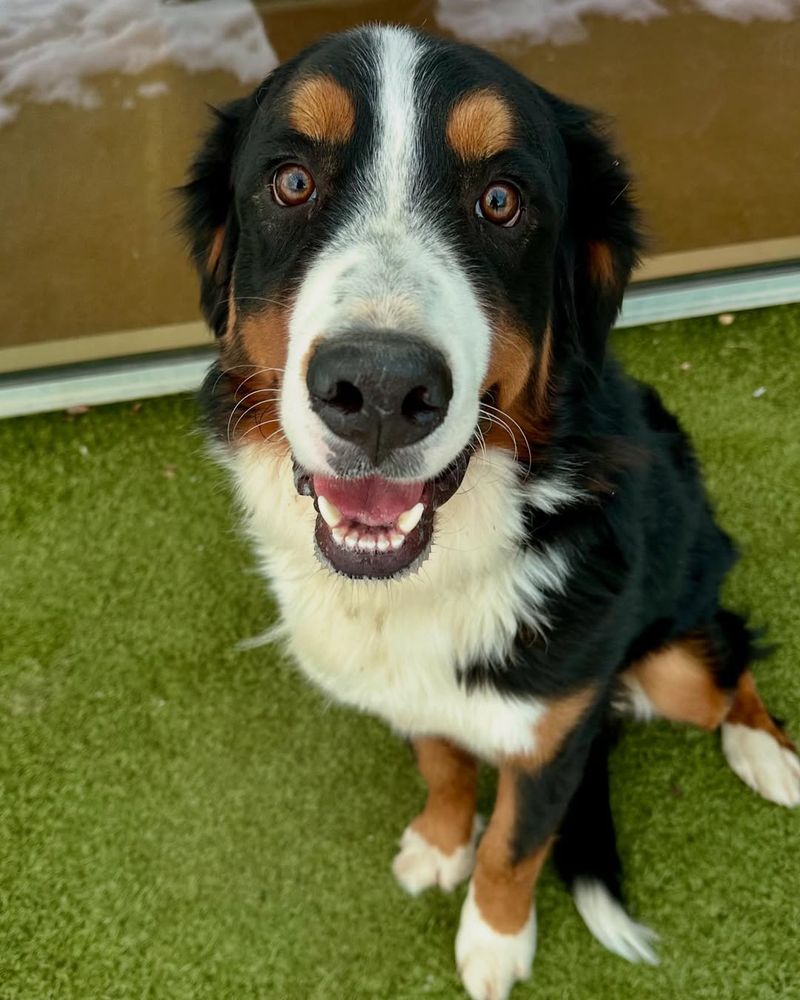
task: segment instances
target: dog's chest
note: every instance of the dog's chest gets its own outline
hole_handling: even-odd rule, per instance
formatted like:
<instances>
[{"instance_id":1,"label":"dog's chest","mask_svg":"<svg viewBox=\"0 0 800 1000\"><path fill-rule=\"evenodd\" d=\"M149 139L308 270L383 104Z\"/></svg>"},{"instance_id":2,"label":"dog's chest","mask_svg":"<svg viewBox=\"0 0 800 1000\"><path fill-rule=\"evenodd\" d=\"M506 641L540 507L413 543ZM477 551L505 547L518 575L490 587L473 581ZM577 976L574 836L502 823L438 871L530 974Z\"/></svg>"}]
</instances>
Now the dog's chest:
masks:
<instances>
[{"instance_id":1,"label":"dog's chest","mask_svg":"<svg viewBox=\"0 0 800 1000\"><path fill-rule=\"evenodd\" d=\"M504 641L502 624L493 619L492 610L470 608L468 593L430 595L424 587L410 599L390 601L382 595L374 602L341 598L332 609L305 597L302 608L283 601L285 633L289 649L303 672L332 698L379 716L404 735L444 735L488 758L504 753L522 753L531 749L533 725L539 714L539 705L515 701L490 690L469 692L458 679L458 668L480 653L481 647L501 653Z\"/></svg>"},{"instance_id":2,"label":"dog's chest","mask_svg":"<svg viewBox=\"0 0 800 1000\"><path fill-rule=\"evenodd\" d=\"M280 635L303 673L335 700L379 716L404 735L444 735L490 759L505 754L532 751L534 726L544 707L535 701L509 698L490 689L468 690L459 681L459 669L489 659L502 670L520 623L545 631L547 596L563 584L567 566L557 551L535 554L520 546L521 503L512 467L499 458L491 466L470 468L462 490L439 511L432 554L415 575L396 581L352 581L336 576L319 564L313 548L314 513L310 500L295 494L289 469L265 471L263 460L234 466L250 514L249 527L281 610Z\"/></svg>"}]
</instances>

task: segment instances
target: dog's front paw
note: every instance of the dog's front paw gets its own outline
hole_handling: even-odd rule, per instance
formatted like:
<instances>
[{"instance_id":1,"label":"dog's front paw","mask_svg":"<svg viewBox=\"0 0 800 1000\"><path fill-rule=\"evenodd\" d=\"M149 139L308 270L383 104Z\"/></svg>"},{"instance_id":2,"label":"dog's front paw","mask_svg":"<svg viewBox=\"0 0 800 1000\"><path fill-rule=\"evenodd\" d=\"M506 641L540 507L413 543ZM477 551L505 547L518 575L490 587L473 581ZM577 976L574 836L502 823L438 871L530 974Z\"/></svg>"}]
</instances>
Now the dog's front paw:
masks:
<instances>
[{"instance_id":1,"label":"dog's front paw","mask_svg":"<svg viewBox=\"0 0 800 1000\"><path fill-rule=\"evenodd\" d=\"M482 828L482 820L476 815L471 837L468 843L447 854L437 848L410 826L404 831L400 843L400 851L393 860L392 867L395 877L403 889L412 895L417 895L428 888L437 885L445 891L450 891L471 875L475 861L475 845Z\"/></svg>"},{"instance_id":2,"label":"dog's front paw","mask_svg":"<svg viewBox=\"0 0 800 1000\"><path fill-rule=\"evenodd\" d=\"M533 909L524 927L516 934L501 934L488 925L481 915L474 898L474 890L471 884L463 906L455 947L457 967L465 988L472 1000L506 1000L515 983L530 976L536 945L536 928L535 913Z\"/></svg>"}]
</instances>

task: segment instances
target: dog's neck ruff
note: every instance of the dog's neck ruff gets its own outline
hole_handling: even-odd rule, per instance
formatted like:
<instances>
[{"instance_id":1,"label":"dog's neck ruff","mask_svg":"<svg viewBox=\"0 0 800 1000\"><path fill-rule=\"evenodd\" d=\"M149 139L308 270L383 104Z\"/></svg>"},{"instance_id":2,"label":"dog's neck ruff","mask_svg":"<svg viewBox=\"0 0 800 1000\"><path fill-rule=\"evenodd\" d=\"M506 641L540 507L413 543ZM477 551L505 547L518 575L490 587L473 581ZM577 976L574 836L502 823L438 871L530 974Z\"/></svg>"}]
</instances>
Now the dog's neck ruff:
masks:
<instances>
[{"instance_id":1,"label":"dog's neck ruff","mask_svg":"<svg viewBox=\"0 0 800 1000\"><path fill-rule=\"evenodd\" d=\"M552 477L531 485L520 482L517 465L507 452L492 449L472 458L460 490L437 512L432 552L415 573L393 580L348 580L321 564L314 543L315 511L311 499L296 492L291 459L286 453L250 445L236 450L228 459L245 512L247 528L279 606L281 619L275 631L303 672L332 699L378 715L407 736L431 733L448 736L488 758L531 749L533 724L541 709L535 701L523 705L491 690L466 691L458 673L475 662L492 662L501 670L521 626L543 637L548 628L547 599L564 589L570 571L566 554L555 546L537 550L524 544L524 513L526 505L549 509L575 501L579 494L562 478Z\"/></svg>"}]
</instances>

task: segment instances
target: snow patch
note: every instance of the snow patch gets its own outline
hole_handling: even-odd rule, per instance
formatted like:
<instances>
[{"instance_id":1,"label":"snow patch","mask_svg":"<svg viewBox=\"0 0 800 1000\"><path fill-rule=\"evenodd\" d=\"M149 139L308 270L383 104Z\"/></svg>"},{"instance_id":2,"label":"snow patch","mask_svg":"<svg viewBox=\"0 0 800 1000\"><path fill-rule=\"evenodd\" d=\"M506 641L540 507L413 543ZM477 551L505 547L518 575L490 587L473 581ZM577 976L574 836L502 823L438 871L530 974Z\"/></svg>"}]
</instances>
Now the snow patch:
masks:
<instances>
[{"instance_id":1,"label":"snow patch","mask_svg":"<svg viewBox=\"0 0 800 1000\"><path fill-rule=\"evenodd\" d=\"M251 0L202 0L180 3L157 0L0 0L0 127L15 119L23 99L47 103L63 101L84 108L98 107L101 98L86 80L103 72L138 74L158 64L172 63L192 72L223 70L233 74L243 83L258 83L278 62ZM531 43L572 43L587 37L583 19L591 14L643 22L670 15L662 0L469 0L437 0L436 13L439 24L464 39L486 44L515 38ZM693 0L698 8L717 17L746 23L755 19L790 20L800 9L800 0ZM153 84L141 97L153 97L164 92Z\"/></svg>"},{"instance_id":2,"label":"snow patch","mask_svg":"<svg viewBox=\"0 0 800 1000\"><path fill-rule=\"evenodd\" d=\"M137 93L141 98L151 99L165 94L169 92L169 87L164 81L154 81L154 82L142 84L137 87Z\"/></svg>"},{"instance_id":3,"label":"snow patch","mask_svg":"<svg viewBox=\"0 0 800 1000\"><path fill-rule=\"evenodd\" d=\"M747 23L756 19L779 20L790 20L800 9L800 0L695 0L698 6L705 11L720 18Z\"/></svg>"},{"instance_id":4,"label":"snow patch","mask_svg":"<svg viewBox=\"0 0 800 1000\"><path fill-rule=\"evenodd\" d=\"M516 39L529 43L569 44L585 39L588 35L582 19L591 15L613 17L623 20L645 22L657 17L669 16L669 9L659 0L491 0L437 0L436 17L439 24L461 38L482 44ZM719 18L747 22L755 19L788 20L800 9L800 0L693 0L698 8Z\"/></svg>"},{"instance_id":5,"label":"snow patch","mask_svg":"<svg viewBox=\"0 0 800 1000\"><path fill-rule=\"evenodd\" d=\"M258 82L277 64L277 58L266 37L261 20L250 0L207 0L191 3L163 3L159 0L0 0L0 125L14 119L22 99L46 103L63 101L86 109L98 106L101 98L85 80L105 71L136 75L158 64L173 63L190 72L227 70L243 83ZM139 89L142 97L152 97L164 91L151 84Z\"/></svg>"}]
</instances>

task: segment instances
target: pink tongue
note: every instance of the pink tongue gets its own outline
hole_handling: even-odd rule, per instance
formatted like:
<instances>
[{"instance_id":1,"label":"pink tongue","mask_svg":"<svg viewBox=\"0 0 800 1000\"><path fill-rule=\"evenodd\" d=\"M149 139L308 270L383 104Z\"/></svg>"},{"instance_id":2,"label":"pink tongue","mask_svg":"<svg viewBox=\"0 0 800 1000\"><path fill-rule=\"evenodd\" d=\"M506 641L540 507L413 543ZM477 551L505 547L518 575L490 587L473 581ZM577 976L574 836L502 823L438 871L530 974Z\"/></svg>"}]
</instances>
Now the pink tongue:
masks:
<instances>
[{"instance_id":1,"label":"pink tongue","mask_svg":"<svg viewBox=\"0 0 800 1000\"><path fill-rule=\"evenodd\" d=\"M322 495L339 509L345 519L371 526L391 526L400 514L414 506L421 498L424 486L424 482L400 483L389 481L376 477L352 480L314 476L314 488L317 496Z\"/></svg>"}]
</instances>

